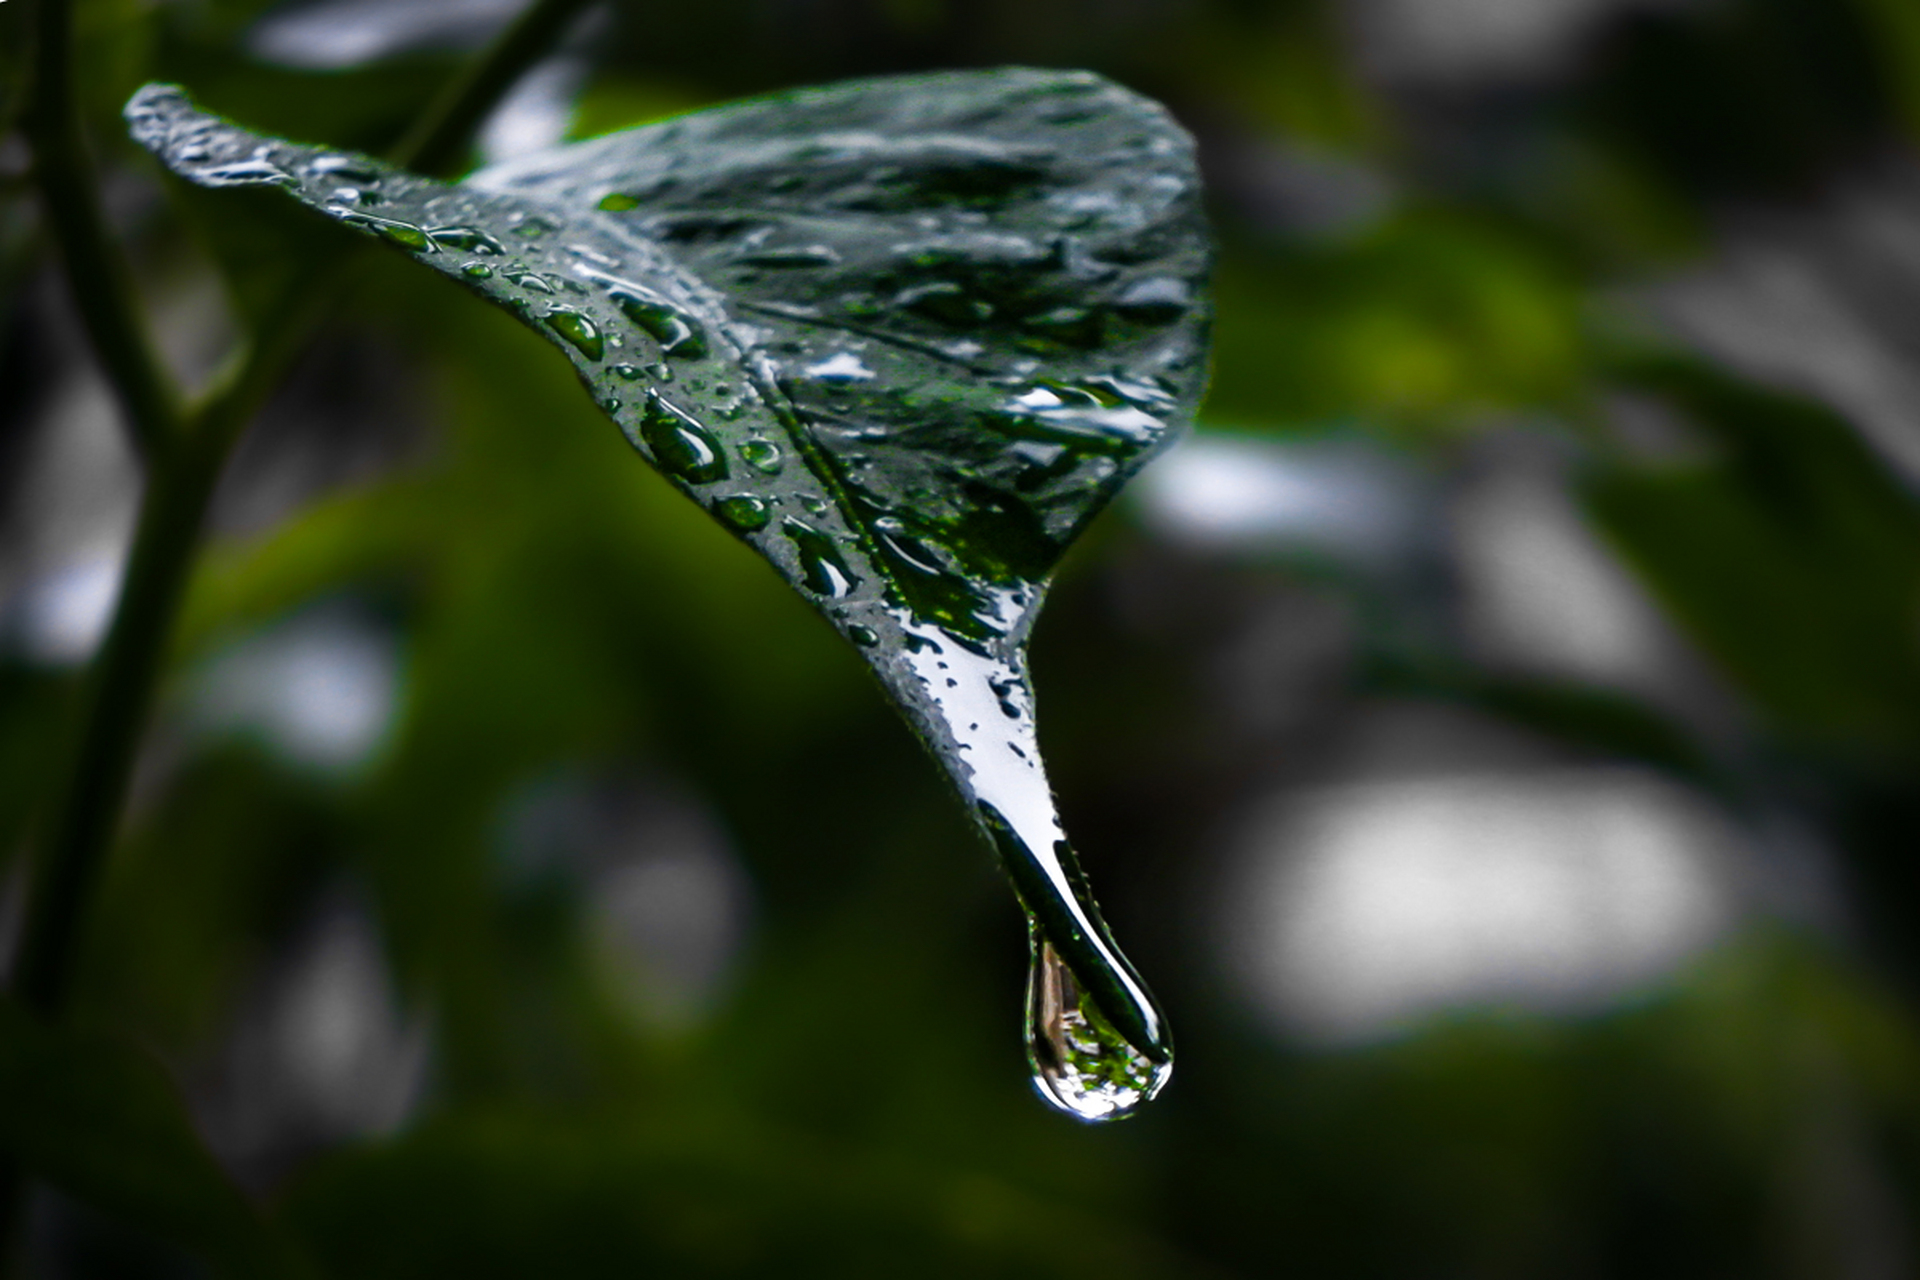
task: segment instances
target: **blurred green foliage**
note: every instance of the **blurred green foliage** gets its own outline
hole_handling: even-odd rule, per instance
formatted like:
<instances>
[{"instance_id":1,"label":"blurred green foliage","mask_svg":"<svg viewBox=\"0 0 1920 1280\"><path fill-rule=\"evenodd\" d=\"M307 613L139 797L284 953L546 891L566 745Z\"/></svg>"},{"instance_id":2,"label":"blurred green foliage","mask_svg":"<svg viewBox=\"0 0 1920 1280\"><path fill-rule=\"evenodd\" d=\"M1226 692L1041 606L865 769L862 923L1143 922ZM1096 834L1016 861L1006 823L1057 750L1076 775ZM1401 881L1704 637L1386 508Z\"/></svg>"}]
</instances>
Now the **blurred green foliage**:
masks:
<instances>
[{"instance_id":1,"label":"blurred green foliage","mask_svg":"<svg viewBox=\"0 0 1920 1280\"><path fill-rule=\"evenodd\" d=\"M985 855L858 663L772 574L636 461L545 343L404 262L357 260L346 306L257 428L262 453L298 433L344 451L364 421L392 434L379 464L314 486L264 525L235 515L254 467L243 450L180 624L136 799L87 934L79 1032L0 1018L0 1140L64 1198L41 1196L29 1265L49 1275L179 1275L181 1249L239 1275L316 1266L336 1275L1070 1275L1411 1277L1867 1277L1910 1273L1920 1246L1920 874L1920 513L1913 486L1847 415L1650 333L1622 295L1723 260L1754 209L1820 218L1837 183L1913 162L1920 131L1920 21L1902 0L1745 0L1606 8L1561 59L1410 74L1372 58L1362 17L1406 8L1319 0L713 0L701 5L618 4L592 38L572 128L584 135L774 87L887 71L1018 62L1092 67L1166 101L1200 138L1223 246L1211 421L1282 442L1348 432L1445 476L1516 435L1571 457L1572 491L1734 709L1712 732L1629 690L1487 667L1447 627L1445 588L1167 546L1122 509L1070 557L1037 642L1037 678L1057 790L1105 904L1179 1026L1181 1068L1165 1099L1125 1127L1070 1126L1029 1098L1018 1059L1020 922ZM1791 911L1749 926L1640 1000L1588 1018L1465 1012L1382 1046L1316 1051L1269 1035L1224 980L1211 948L1218 840L1246 804L1382 700L1437 701L1522 732L1557 759L1638 764L1700 790L1741 823L1822 849L1840 871L1847 923L1819 930ZM209 107L265 132L378 151L461 60L433 49L325 72L268 64L245 43L266 6L244 0L93 0L78 7L88 127L151 295L213 278L243 330L301 261L346 238L258 199L168 183L120 135L119 106L145 80L183 82ZM592 859L516 854L512 815L547 792L638 780L710 816L751 881L752 932L710 1007L678 1023L638 1012L595 938ZM231 1046L271 1013L292 955L342 895L373 919L403 1022L426 1029L426 1085L401 1125L290 1126L250 1148L219 1117L258 1066ZM354 770L314 769L255 736L195 729L195 691L237 643L334 608L396 636L404 676L394 731ZM14 152L0 147L6 458L48 412L48 370L79 358ZM1266 600L1335 599L1342 623L1285 733L1236 730L1216 699L1219 637ZM75 676L10 654L0 672L0 850L19 857L71 739ZM0 6L0 127L12 126L22 2ZM1645 449L1621 426L1621 404L1653 406L1677 438ZM96 1212L134 1232L108 1269L72 1233L108 1230ZM185 1107L260 1211L218 1176Z\"/></svg>"}]
</instances>

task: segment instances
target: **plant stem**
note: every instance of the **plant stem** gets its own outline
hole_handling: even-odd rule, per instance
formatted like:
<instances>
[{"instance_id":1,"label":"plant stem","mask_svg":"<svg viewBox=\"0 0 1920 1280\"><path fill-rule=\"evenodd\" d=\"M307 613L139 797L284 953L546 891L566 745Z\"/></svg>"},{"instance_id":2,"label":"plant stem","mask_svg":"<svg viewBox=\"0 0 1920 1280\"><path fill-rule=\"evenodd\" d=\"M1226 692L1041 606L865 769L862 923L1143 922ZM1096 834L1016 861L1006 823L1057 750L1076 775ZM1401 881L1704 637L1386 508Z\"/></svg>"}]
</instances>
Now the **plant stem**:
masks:
<instances>
[{"instance_id":1,"label":"plant stem","mask_svg":"<svg viewBox=\"0 0 1920 1280\"><path fill-rule=\"evenodd\" d=\"M152 464L115 617L92 676L87 711L67 793L41 851L15 981L15 992L30 1009L51 1021L64 1013L72 987L78 939L89 897L119 821L173 622L228 441L202 434L188 439Z\"/></svg>"},{"instance_id":2,"label":"plant stem","mask_svg":"<svg viewBox=\"0 0 1920 1280\"><path fill-rule=\"evenodd\" d=\"M246 357L182 425L170 388L155 364L116 359L107 349L117 334L136 330L129 292L116 293L111 275L92 267L119 259L110 252L94 259L69 251L69 258L87 260L90 269L70 274L83 312L109 317L111 326L89 330L130 410L156 413L155 441L171 441L171 449L151 452L147 489L115 616L91 677L86 716L67 789L42 848L14 985L25 1002L49 1019L65 1012L87 902L124 807L136 753L211 496L231 445L322 319L336 291L323 288L301 291L277 312ZM428 113L399 151L426 160L457 155L466 138L521 72L539 58L585 0L538 0ZM40 0L39 66L54 69L36 84L36 95L67 88L71 20L64 0ZM111 251L85 164L72 153L53 158L40 171L42 184L63 184L63 196L86 206L81 214ZM62 142L78 135L69 111Z\"/></svg>"},{"instance_id":3,"label":"plant stem","mask_svg":"<svg viewBox=\"0 0 1920 1280\"><path fill-rule=\"evenodd\" d=\"M46 210L49 235L57 242L71 292L95 351L119 397L137 447L151 461L163 454L180 432L181 411L178 394L159 361L139 318L130 270L119 244L108 231L79 117L71 75L72 15L68 0L38 0L30 14L32 55L24 125L33 155L34 172Z\"/></svg>"},{"instance_id":4,"label":"plant stem","mask_svg":"<svg viewBox=\"0 0 1920 1280\"><path fill-rule=\"evenodd\" d=\"M554 45L574 18L586 5L586 0L534 0L496 40L492 48L434 102L388 155L394 163L431 176L443 176L457 166L477 129L513 84Z\"/></svg>"}]
</instances>

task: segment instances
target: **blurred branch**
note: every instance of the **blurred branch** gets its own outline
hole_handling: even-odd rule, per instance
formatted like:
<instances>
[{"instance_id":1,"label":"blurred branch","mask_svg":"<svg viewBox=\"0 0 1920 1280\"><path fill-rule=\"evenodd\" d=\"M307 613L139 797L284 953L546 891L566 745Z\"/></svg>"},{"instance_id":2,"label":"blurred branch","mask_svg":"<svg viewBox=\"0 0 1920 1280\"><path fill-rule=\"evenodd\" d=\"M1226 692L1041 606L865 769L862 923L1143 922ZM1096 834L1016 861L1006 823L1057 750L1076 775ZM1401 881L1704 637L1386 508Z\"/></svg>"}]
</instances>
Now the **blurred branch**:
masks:
<instances>
[{"instance_id":1,"label":"blurred branch","mask_svg":"<svg viewBox=\"0 0 1920 1280\"><path fill-rule=\"evenodd\" d=\"M23 121L33 157L35 177L46 208L49 233L58 245L72 295L96 353L120 399L136 444L150 463L160 456L180 433L181 409L178 393L160 363L140 320L130 270L122 250L107 228L90 157L80 125L72 77L72 10L67 0L37 0L30 14L31 81Z\"/></svg>"},{"instance_id":2,"label":"blurred branch","mask_svg":"<svg viewBox=\"0 0 1920 1280\"><path fill-rule=\"evenodd\" d=\"M37 863L12 985L31 1011L53 1022L69 1004L87 904L122 815L141 738L210 501L230 448L341 292L337 261L318 264L217 387L183 419L182 408L142 329L124 253L108 232L73 98L72 15L68 0L36 0L32 85L25 115L37 179L89 337L124 403L149 469L138 522L111 628L92 670L77 750ZM432 171L447 167L502 95L550 46L585 0L536 0L475 65L445 92L394 152L401 160ZM16 1166L0 1165L0 1271L14 1263L24 1185Z\"/></svg>"},{"instance_id":3,"label":"blurred branch","mask_svg":"<svg viewBox=\"0 0 1920 1280\"><path fill-rule=\"evenodd\" d=\"M489 50L442 92L388 154L396 164L434 176L443 176L457 161L484 120L527 69L543 57L589 0L536 0L496 40ZM349 273L342 271L339 257L328 256L305 272L262 326L248 352L208 394L193 412L190 431L235 432L257 410L343 293Z\"/></svg>"},{"instance_id":4,"label":"blurred branch","mask_svg":"<svg viewBox=\"0 0 1920 1280\"><path fill-rule=\"evenodd\" d=\"M535 0L497 39L489 51L449 85L388 155L394 163L430 176L444 176L458 163L480 125L521 76L551 49L577 14L585 8L588 0Z\"/></svg>"}]
</instances>

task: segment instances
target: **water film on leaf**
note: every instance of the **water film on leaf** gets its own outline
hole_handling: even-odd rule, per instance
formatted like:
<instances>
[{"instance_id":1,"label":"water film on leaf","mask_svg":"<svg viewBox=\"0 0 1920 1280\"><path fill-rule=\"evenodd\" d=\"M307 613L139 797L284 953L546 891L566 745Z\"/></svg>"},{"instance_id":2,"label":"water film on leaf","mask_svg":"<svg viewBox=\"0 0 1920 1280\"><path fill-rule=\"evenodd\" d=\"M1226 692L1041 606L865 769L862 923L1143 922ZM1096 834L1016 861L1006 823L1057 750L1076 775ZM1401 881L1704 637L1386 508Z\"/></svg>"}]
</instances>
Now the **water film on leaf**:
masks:
<instances>
[{"instance_id":1,"label":"water film on leaf","mask_svg":"<svg viewBox=\"0 0 1920 1280\"><path fill-rule=\"evenodd\" d=\"M418 258L513 312L560 347L637 451L765 558L857 647L945 769L1001 858L1033 925L1027 1040L1037 1088L1050 1103L1087 1120L1123 1116L1165 1084L1172 1058L1165 1020L1101 919L1058 818L1037 748L1025 645L1050 574L1079 531L1190 418L1204 385L1210 252L1191 140L1160 106L1090 73L1008 69L853 82L759 98L551 150L442 185L351 154L264 137L197 110L179 88L149 85L126 108L133 134L177 174L202 186L264 185Z\"/></svg>"}]
</instances>

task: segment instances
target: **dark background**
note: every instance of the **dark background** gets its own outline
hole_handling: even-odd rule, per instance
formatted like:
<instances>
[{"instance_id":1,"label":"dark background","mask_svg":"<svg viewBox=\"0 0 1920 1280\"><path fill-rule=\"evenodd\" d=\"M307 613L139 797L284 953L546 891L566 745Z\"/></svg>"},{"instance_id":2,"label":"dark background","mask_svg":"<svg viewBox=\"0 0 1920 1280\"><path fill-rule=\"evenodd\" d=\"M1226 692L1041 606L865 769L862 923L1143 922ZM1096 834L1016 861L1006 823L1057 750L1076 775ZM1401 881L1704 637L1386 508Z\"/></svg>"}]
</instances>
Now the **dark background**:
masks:
<instances>
[{"instance_id":1,"label":"dark background","mask_svg":"<svg viewBox=\"0 0 1920 1280\"><path fill-rule=\"evenodd\" d=\"M777 87L916 69L1013 63L1091 67L1165 101L1198 138L1219 242L1215 378L1195 437L1156 465L1068 559L1034 644L1043 738L1064 812L1109 916L1173 1018L1180 1064L1164 1097L1127 1124L1088 1128L1051 1113L1030 1092L1021 1055L1022 921L989 856L858 662L777 578L636 460L544 342L394 254L373 262L229 467L84 958L82 1018L129 1032L167 1063L214 1154L338 1276L868 1275L1512 1278L1903 1277L1920 1272L1920 882L1920 7L1896 0L667 0L596 9L493 117L481 151L494 158ZM133 246L160 344L189 383L211 375L263 294L335 232L249 195L182 189L124 140L117 107L143 81L166 78L254 129L377 152L512 12L505 0L97 0L80 6L82 85L112 217ZM0 142L0 854L16 864L54 774L130 525L139 474L50 260L17 135ZM31 1206L32 1273L59 1277L196 1275L175 1245L45 1188ZM19 5L0 6L0 85L16 85Z\"/></svg>"}]
</instances>

